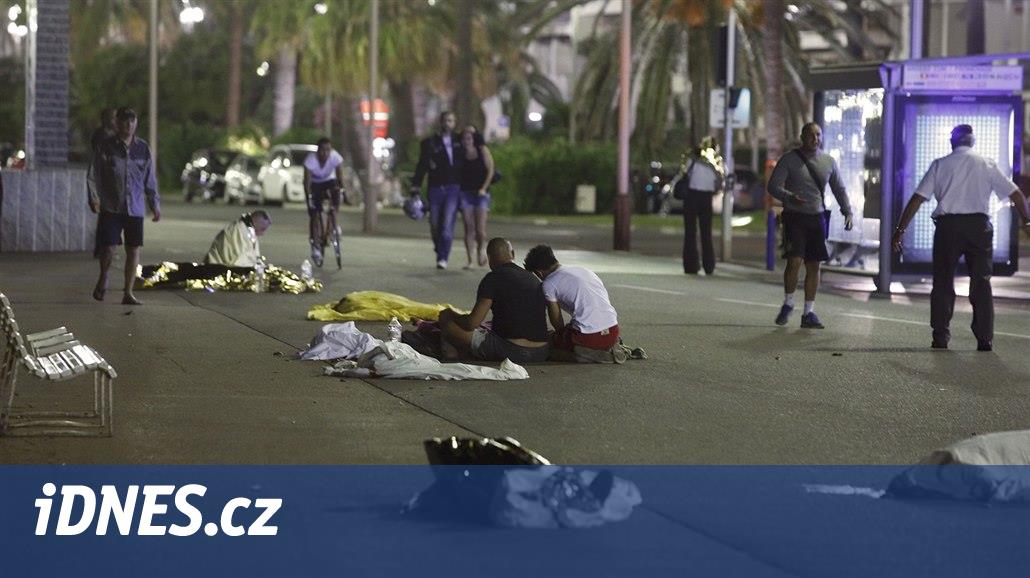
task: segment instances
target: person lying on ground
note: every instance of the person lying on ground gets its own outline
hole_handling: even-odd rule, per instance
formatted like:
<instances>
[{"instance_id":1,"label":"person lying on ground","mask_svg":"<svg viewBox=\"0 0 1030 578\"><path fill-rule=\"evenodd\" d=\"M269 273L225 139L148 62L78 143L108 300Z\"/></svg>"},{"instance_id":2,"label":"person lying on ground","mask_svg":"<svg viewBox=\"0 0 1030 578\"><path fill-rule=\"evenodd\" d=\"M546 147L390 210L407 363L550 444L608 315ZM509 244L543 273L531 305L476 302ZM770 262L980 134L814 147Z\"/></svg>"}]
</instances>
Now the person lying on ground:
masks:
<instances>
[{"instance_id":1,"label":"person lying on ground","mask_svg":"<svg viewBox=\"0 0 1030 578\"><path fill-rule=\"evenodd\" d=\"M514 251L510 243L502 238L493 238L487 244L487 255L491 271L480 281L475 305L469 314L460 314L449 308L441 311L439 321L442 333L442 349L445 358L453 358L459 354L469 354L476 359L490 361L501 361L508 359L517 364L542 362L547 360L551 348L548 339L545 301L539 279L514 263ZM492 330L487 330L480 327L488 312L492 312Z\"/></svg>"},{"instance_id":2,"label":"person lying on ground","mask_svg":"<svg viewBox=\"0 0 1030 578\"><path fill-rule=\"evenodd\" d=\"M551 359L558 361L574 361L573 348L579 347L606 352L619 343L619 329L616 312L610 301L609 295L600 278L593 272L583 267L563 265L557 260L551 248L546 245L539 245L529 250L523 266L542 280L542 287L547 306L547 314L553 329ZM569 313L570 319L566 325L562 311Z\"/></svg>"},{"instance_id":3,"label":"person lying on ground","mask_svg":"<svg viewBox=\"0 0 1030 578\"><path fill-rule=\"evenodd\" d=\"M272 220L268 213L263 210L258 210L242 216L229 224L218 233L204 259L204 264L216 264L234 267L253 267L262 260L258 237L262 236L270 227Z\"/></svg>"}]
</instances>

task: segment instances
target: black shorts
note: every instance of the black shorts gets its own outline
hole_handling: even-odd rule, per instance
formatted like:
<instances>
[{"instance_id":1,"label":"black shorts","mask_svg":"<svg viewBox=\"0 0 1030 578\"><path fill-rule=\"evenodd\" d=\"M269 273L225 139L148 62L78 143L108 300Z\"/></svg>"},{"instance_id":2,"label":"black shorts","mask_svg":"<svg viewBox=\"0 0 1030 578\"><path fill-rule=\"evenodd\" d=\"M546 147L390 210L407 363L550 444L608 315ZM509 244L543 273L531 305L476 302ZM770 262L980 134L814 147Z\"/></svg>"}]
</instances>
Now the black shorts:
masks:
<instances>
[{"instance_id":1,"label":"black shorts","mask_svg":"<svg viewBox=\"0 0 1030 578\"><path fill-rule=\"evenodd\" d=\"M807 261L826 261L830 259L827 250L825 232L822 214L811 214L792 212L784 212L781 216L783 227L783 258L787 259L800 257Z\"/></svg>"},{"instance_id":2,"label":"black shorts","mask_svg":"<svg viewBox=\"0 0 1030 578\"><path fill-rule=\"evenodd\" d=\"M98 218L96 240L100 247L123 245L123 231L124 233L124 244L129 247L141 247L143 243L143 217L135 217L124 214L105 212L101 211Z\"/></svg>"},{"instance_id":3,"label":"black shorts","mask_svg":"<svg viewBox=\"0 0 1030 578\"><path fill-rule=\"evenodd\" d=\"M341 197L340 188L335 179L329 181L318 183L311 182L310 191L307 196L307 206L309 215L321 214L324 201L328 199L333 209L338 210L340 205Z\"/></svg>"}]
</instances>

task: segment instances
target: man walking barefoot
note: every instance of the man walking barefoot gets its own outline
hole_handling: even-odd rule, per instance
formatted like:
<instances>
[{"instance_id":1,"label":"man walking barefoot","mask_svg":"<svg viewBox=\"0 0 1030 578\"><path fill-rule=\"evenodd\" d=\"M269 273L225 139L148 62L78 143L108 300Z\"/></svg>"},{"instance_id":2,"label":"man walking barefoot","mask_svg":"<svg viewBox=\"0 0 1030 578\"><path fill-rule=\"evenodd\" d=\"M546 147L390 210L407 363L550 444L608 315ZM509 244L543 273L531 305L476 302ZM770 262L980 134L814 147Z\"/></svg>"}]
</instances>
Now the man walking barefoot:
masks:
<instances>
[{"instance_id":1,"label":"man walking barefoot","mask_svg":"<svg viewBox=\"0 0 1030 578\"><path fill-rule=\"evenodd\" d=\"M139 118L133 109L124 107L117 110L117 133L99 144L89 171L88 179L89 205L92 212L98 213L99 275L92 296L98 301L104 300L108 282L108 273L117 245L125 244L126 261L124 272L124 291L122 305L141 305L134 295L133 288L143 243L143 221L148 207L156 223L161 217L156 175L149 144L135 136Z\"/></svg>"}]
</instances>

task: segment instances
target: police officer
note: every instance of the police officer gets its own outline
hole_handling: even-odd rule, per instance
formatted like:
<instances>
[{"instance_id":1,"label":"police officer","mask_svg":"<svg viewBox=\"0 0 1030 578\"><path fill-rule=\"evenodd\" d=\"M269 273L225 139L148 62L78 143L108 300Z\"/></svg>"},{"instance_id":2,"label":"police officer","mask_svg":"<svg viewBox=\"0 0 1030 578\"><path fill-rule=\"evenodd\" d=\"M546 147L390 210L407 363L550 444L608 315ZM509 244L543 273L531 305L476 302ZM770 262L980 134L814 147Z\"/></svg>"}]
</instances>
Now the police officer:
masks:
<instances>
[{"instance_id":1,"label":"police officer","mask_svg":"<svg viewBox=\"0 0 1030 578\"><path fill-rule=\"evenodd\" d=\"M936 198L937 205L932 214L935 225L933 252L933 286L931 294L931 325L933 332L931 348L947 350L950 337L949 326L953 313L955 295L954 288L955 269L960 258L964 255L970 278L969 298L973 309L972 330L978 341L978 351L992 351L994 313L991 284L993 243L993 228L988 215L991 191L1001 200L1011 199L1023 220L1023 229L1030 235L1030 216L1024 196L1014 182L1004 175L993 160L982 157L971 150L975 140L971 125L963 124L955 127L950 134L953 153L933 161L904 210L892 240L894 251L901 251L906 228L923 203L930 198Z\"/></svg>"}]
</instances>

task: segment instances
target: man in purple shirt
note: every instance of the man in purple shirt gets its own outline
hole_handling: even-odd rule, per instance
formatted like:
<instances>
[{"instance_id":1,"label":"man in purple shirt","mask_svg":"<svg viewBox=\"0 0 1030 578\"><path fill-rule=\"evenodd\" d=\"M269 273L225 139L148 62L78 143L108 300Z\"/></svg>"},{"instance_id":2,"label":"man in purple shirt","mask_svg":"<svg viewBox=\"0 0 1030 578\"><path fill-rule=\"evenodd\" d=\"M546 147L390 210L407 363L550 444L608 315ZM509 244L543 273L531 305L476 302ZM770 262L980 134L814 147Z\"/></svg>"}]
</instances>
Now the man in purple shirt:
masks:
<instances>
[{"instance_id":1,"label":"man in purple shirt","mask_svg":"<svg viewBox=\"0 0 1030 578\"><path fill-rule=\"evenodd\" d=\"M133 287L140 258L140 248L143 243L143 221L148 207L156 223L161 217L156 175L149 144L135 136L138 120L136 112L130 108L123 107L117 110L117 133L99 144L88 174L89 205L92 212L98 213L97 235L99 247L100 273L93 292L94 300L103 301L106 292L109 269L113 259L116 246L123 244L123 234L126 255L123 304L132 305L140 304L133 294Z\"/></svg>"}]
</instances>

